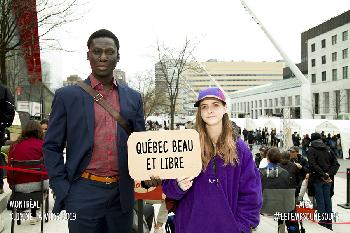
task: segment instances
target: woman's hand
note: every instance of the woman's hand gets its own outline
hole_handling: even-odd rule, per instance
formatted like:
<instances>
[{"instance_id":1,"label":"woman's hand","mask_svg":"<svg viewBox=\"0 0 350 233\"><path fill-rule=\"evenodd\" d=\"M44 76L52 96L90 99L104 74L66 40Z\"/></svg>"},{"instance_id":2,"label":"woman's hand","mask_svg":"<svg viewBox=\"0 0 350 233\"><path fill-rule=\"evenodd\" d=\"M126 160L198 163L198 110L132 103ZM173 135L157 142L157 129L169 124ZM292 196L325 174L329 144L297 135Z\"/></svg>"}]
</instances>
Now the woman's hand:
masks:
<instances>
[{"instance_id":1,"label":"woman's hand","mask_svg":"<svg viewBox=\"0 0 350 233\"><path fill-rule=\"evenodd\" d=\"M179 177L181 178L177 178L177 181L178 185L182 191L186 191L192 186L194 177Z\"/></svg>"}]
</instances>

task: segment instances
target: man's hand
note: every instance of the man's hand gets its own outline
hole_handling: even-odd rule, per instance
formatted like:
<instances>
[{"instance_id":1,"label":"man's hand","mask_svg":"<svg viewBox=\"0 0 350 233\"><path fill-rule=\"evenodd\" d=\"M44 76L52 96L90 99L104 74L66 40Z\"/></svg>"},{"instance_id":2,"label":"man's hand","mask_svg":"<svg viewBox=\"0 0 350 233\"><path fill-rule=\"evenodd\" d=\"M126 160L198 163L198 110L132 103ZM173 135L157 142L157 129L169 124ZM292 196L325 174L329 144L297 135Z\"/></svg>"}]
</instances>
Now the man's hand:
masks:
<instances>
[{"instance_id":1,"label":"man's hand","mask_svg":"<svg viewBox=\"0 0 350 233\"><path fill-rule=\"evenodd\" d=\"M152 176L150 177L151 179L149 180L145 180L144 182L146 186L151 187L156 187L160 185L161 185L162 181L159 177L160 176Z\"/></svg>"},{"instance_id":2,"label":"man's hand","mask_svg":"<svg viewBox=\"0 0 350 233\"><path fill-rule=\"evenodd\" d=\"M181 178L177 178L177 181L178 185L182 191L186 191L192 186L194 177L179 177Z\"/></svg>"}]
</instances>

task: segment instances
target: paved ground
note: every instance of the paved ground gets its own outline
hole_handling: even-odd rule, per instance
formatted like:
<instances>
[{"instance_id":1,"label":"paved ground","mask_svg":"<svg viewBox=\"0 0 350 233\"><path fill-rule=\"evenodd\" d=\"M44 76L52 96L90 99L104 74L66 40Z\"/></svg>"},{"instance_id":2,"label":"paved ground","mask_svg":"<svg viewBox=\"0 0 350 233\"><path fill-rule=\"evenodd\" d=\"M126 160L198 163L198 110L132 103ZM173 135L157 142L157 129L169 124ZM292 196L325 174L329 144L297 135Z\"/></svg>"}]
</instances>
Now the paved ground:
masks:
<instances>
[{"instance_id":1,"label":"paved ground","mask_svg":"<svg viewBox=\"0 0 350 233\"><path fill-rule=\"evenodd\" d=\"M350 232L350 224L340 224L343 222L350 222L350 211L337 206L337 204L344 204L346 201L346 182L345 173L339 173L335 179L335 194L333 198L333 209L338 215L337 223L333 225L334 233L345 233ZM52 220L47 223L44 223L44 233L68 233L67 222L63 220ZM277 232L277 222L273 221L272 215L269 217L265 216L261 216L261 222L257 229L256 233L270 233ZM34 225L29 225L29 221L23 221L22 225L15 225L15 233L36 233L40 232L40 224ZM304 226L307 232L327 233L332 231L330 231L310 221L305 221ZM5 229L1 232L10 233L11 219L11 212L6 210L1 215L5 225ZM340 160L341 168L340 166L339 172L345 172L346 168L350 168L350 160ZM50 208L51 210L54 201L51 195L50 202ZM158 212L159 205L155 205L156 213ZM8 187L5 187L6 192L10 192L9 191ZM258 151L255 147L253 152Z\"/></svg>"}]
</instances>

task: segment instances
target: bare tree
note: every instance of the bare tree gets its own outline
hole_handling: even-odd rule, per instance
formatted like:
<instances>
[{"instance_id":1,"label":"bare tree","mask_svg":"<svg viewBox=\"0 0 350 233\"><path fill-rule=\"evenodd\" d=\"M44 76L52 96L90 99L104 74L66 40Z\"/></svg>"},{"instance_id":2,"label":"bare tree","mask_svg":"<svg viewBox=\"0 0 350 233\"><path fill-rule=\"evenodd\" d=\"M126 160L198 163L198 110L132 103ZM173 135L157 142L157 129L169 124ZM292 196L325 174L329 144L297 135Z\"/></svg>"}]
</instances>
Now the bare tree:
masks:
<instances>
[{"instance_id":1,"label":"bare tree","mask_svg":"<svg viewBox=\"0 0 350 233\"><path fill-rule=\"evenodd\" d=\"M23 51L23 48L38 41L37 37L44 41L48 41L49 47L52 47L53 42L58 40L48 38L48 35L52 30L64 24L77 20L79 17L75 16L77 9L77 0L0 0L0 80L6 86L8 82L7 73L6 60L18 52L33 54L40 51Z\"/></svg>"},{"instance_id":2,"label":"bare tree","mask_svg":"<svg viewBox=\"0 0 350 233\"><path fill-rule=\"evenodd\" d=\"M161 94L160 92L156 92L155 86L154 73L155 72L148 70L150 71L146 71L143 73L137 74L129 83L129 85L141 93L143 101L144 116L145 120L149 116L154 114L158 108L164 105L164 102L162 101Z\"/></svg>"},{"instance_id":3,"label":"bare tree","mask_svg":"<svg viewBox=\"0 0 350 233\"><path fill-rule=\"evenodd\" d=\"M190 69L195 70L200 69L196 64L193 59L192 52L194 51L195 47L190 40L186 38L182 48L178 51L169 48L164 45L160 46L159 42L157 43L158 61L156 65L156 77L157 75L157 69L159 72L159 77L157 81L160 83L159 88L162 90L163 87L166 91L166 96L169 101L170 129L174 129L174 121L177 101L179 92L180 84L182 77L185 71Z\"/></svg>"},{"instance_id":4,"label":"bare tree","mask_svg":"<svg viewBox=\"0 0 350 233\"><path fill-rule=\"evenodd\" d=\"M335 112L336 119L338 119L340 118L341 108L342 103L346 100L346 94L345 90L336 90L334 93L334 98L332 98L332 107L334 110L334 114Z\"/></svg>"}]
</instances>

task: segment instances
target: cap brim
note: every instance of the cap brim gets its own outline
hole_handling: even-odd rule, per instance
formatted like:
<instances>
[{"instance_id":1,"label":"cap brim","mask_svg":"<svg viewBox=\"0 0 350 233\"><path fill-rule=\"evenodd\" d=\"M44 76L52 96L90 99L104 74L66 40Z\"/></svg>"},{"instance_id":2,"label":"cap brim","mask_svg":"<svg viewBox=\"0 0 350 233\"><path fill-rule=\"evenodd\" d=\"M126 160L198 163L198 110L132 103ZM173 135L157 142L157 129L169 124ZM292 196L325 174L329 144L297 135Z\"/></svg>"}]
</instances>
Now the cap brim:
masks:
<instances>
[{"instance_id":1,"label":"cap brim","mask_svg":"<svg viewBox=\"0 0 350 233\"><path fill-rule=\"evenodd\" d=\"M219 100L226 104L226 102L220 98L214 95L208 95L206 96L205 96L199 100L197 100L197 101L194 105L194 107L199 107L200 102L204 99L207 98L214 98Z\"/></svg>"}]
</instances>

